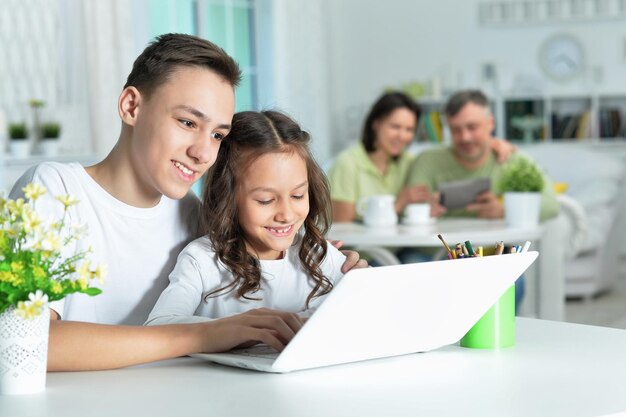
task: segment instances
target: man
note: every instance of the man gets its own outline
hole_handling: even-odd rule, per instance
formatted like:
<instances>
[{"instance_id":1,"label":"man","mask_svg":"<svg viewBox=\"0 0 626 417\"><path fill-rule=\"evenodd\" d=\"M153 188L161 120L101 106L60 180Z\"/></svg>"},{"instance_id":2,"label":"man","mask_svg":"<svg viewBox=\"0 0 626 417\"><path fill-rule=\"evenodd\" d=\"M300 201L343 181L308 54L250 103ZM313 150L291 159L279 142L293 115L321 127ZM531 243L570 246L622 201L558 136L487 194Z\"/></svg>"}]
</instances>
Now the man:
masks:
<instances>
[{"instance_id":1,"label":"man","mask_svg":"<svg viewBox=\"0 0 626 417\"><path fill-rule=\"evenodd\" d=\"M487 98L480 90L466 90L454 94L445 105L444 111L452 138L452 146L424 151L414 161L409 169L407 185L411 186L419 184L426 186L432 192L431 203L431 214L436 217L441 216L471 216L489 219L504 218L504 206L499 196L501 192L496 188L503 169L520 158L528 158L518 152L511 155L504 163L498 163L490 146L493 138L494 120ZM485 177L491 179L491 189L478 195L474 202L462 209L447 211L439 202L438 185L452 181ZM540 219L545 220L558 214L559 206L551 182L545 177L541 200ZM524 282L523 277L516 281L516 311L524 295Z\"/></svg>"},{"instance_id":2,"label":"man","mask_svg":"<svg viewBox=\"0 0 626 417\"><path fill-rule=\"evenodd\" d=\"M511 155L505 163L498 163L490 145L493 139L494 121L487 98L480 90L466 90L454 94L445 105L444 111L452 138L452 146L424 151L418 156L409 169L407 180L409 186L420 184L428 187L434 194L431 203L433 216L473 216L482 218L495 219L504 218L504 207L498 196L501 192L496 187L503 169L520 158L528 158L518 152ZM464 208L447 213L445 208L439 204L437 192L440 184L452 181L485 177L491 179L491 190L478 195L474 202ZM540 219L544 220L556 216L559 208L552 185L548 179L544 178L545 184L542 193Z\"/></svg>"},{"instance_id":3,"label":"man","mask_svg":"<svg viewBox=\"0 0 626 417\"><path fill-rule=\"evenodd\" d=\"M302 325L302 320L295 314L264 309L252 311L225 319L181 325L141 327L162 290L167 286L168 276L181 249L197 235L199 200L189 193L190 186L203 175L215 160L221 141L228 135L234 110L234 88L242 77L237 64L220 48L209 42L192 36L167 34L160 37L146 48L135 62L118 102L118 112L123 123L119 139L110 154L98 164L85 168L77 164L44 163L29 170L18 180L11 194L13 198L23 195L22 188L29 182L40 183L48 189L48 194L38 200L38 210L48 214L58 208L53 196L71 194L81 202L71 208L69 224L86 223L89 227L89 239L78 243L80 251L93 246L94 261L107 263L109 271L103 294L95 297L73 295L52 304L48 364L48 370L86 370L115 368L199 352L223 351L239 345L262 342L282 350ZM353 267L357 261L353 252L343 269Z\"/></svg>"}]
</instances>

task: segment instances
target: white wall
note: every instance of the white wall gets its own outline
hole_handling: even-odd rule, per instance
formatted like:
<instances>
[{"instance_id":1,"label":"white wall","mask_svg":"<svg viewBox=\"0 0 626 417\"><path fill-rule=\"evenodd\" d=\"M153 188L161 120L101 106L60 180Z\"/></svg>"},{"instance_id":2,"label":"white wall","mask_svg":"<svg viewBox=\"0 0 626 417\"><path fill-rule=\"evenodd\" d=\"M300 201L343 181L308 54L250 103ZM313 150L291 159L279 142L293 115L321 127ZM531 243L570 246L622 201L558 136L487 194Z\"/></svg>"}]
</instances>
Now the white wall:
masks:
<instances>
[{"instance_id":1,"label":"white wall","mask_svg":"<svg viewBox=\"0 0 626 417\"><path fill-rule=\"evenodd\" d=\"M553 94L569 94L596 91L626 93L626 21L622 19L608 19L575 23L549 23L495 27L479 26L478 9L481 0L441 0L437 1L415 0L342 0L327 3L329 50L328 69L332 149L339 149L358 135L363 114L386 86L397 86L410 81L427 81L436 76L441 77L444 91L467 87L482 87L492 94L496 91L482 81L482 67L486 62L495 64L498 81L497 90L505 94L515 86L516 80L540 88L543 92ZM569 83L558 84L542 75L538 61L538 53L541 43L552 34L565 32L577 35L581 41L586 55L586 66L581 75Z\"/></svg>"}]
</instances>

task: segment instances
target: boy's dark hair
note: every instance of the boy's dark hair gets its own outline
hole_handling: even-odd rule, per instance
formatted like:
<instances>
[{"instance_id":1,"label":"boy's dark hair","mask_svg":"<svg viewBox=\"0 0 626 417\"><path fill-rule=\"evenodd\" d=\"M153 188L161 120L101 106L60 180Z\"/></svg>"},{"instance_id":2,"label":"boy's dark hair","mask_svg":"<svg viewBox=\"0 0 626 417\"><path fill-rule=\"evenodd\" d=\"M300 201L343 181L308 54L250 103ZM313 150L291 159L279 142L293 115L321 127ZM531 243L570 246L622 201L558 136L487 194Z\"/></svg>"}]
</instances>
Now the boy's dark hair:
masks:
<instances>
[{"instance_id":1,"label":"boy's dark hair","mask_svg":"<svg viewBox=\"0 0 626 417\"><path fill-rule=\"evenodd\" d=\"M223 49L209 41L194 36L183 34L165 34L158 37L145 48L135 61L131 72L128 77L124 88L131 86L135 87L144 95L148 97L160 86L166 82L171 74L178 68L182 66L205 68L214 72L222 77L235 88L241 80L241 71L237 63Z\"/></svg>"},{"instance_id":2,"label":"boy's dark hair","mask_svg":"<svg viewBox=\"0 0 626 417\"><path fill-rule=\"evenodd\" d=\"M362 142L367 152L372 152L376 150L375 144L376 140L376 135L373 126L376 121L385 118L398 108L405 108L414 113L416 118L416 124L419 120L421 113L421 108L416 102L407 95L399 91L384 93L372 106L364 124L362 135Z\"/></svg>"},{"instance_id":3,"label":"boy's dark hair","mask_svg":"<svg viewBox=\"0 0 626 417\"><path fill-rule=\"evenodd\" d=\"M274 111L253 112L249 111L234 114L231 131L221 145L215 164L210 170L203 191L203 205L201 218L202 230L209 238L219 260L234 276L232 283L207 293L205 299L235 290L238 297L247 299L261 288L261 274L258 260L248 253L244 233L238 221L237 198L238 187L251 164L258 158L269 153L292 153L300 156L306 163L308 184L309 212L303 224L304 232L295 239L302 239L298 256L302 266L312 280L313 288L306 300L307 308L311 299L328 293L334 285L323 274L319 266L327 254L327 243L324 237L329 228L332 218L329 185L325 175L312 156L308 147L310 136L294 121L284 114Z\"/></svg>"},{"instance_id":4,"label":"boy's dark hair","mask_svg":"<svg viewBox=\"0 0 626 417\"><path fill-rule=\"evenodd\" d=\"M466 104L473 103L489 110L489 102L485 94L479 90L463 90L452 95L448 100L444 108L444 112L446 116L451 117L455 116Z\"/></svg>"}]
</instances>

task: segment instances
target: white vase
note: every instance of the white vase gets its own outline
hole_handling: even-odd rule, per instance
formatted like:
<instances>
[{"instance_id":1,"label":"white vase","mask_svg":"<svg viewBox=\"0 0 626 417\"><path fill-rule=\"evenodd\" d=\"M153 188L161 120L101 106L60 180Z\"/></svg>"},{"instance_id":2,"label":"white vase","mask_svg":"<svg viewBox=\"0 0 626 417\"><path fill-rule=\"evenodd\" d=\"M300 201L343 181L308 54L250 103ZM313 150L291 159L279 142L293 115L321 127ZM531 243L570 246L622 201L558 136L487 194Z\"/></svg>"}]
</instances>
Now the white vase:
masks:
<instances>
[{"instance_id":1,"label":"white vase","mask_svg":"<svg viewBox=\"0 0 626 417\"><path fill-rule=\"evenodd\" d=\"M507 225L511 227L524 228L534 227L539 224L541 197L541 193L537 192L504 192L504 198L505 220Z\"/></svg>"},{"instance_id":2,"label":"white vase","mask_svg":"<svg viewBox=\"0 0 626 417\"><path fill-rule=\"evenodd\" d=\"M47 362L50 312L48 308L44 308L41 315L33 319L24 319L15 315L15 308L11 307L0 314L0 394L27 394L40 392L45 389Z\"/></svg>"},{"instance_id":3,"label":"white vase","mask_svg":"<svg viewBox=\"0 0 626 417\"><path fill-rule=\"evenodd\" d=\"M41 152L44 156L51 157L56 157L58 154L58 143L59 143L58 139L49 139L43 138L39 143L39 148Z\"/></svg>"},{"instance_id":4,"label":"white vase","mask_svg":"<svg viewBox=\"0 0 626 417\"><path fill-rule=\"evenodd\" d=\"M16 158L27 158L30 154L30 144L29 140L25 139L26 140L10 140L9 144L10 150L11 155Z\"/></svg>"}]
</instances>

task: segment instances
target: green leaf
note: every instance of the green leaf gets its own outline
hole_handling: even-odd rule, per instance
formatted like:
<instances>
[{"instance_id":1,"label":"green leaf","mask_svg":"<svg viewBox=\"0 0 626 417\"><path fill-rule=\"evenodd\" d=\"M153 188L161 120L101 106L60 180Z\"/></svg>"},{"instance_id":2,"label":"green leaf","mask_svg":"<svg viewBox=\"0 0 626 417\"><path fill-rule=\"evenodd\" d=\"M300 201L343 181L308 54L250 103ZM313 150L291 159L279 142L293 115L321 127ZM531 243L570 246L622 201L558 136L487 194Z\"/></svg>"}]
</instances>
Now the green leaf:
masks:
<instances>
[{"instance_id":1,"label":"green leaf","mask_svg":"<svg viewBox=\"0 0 626 417\"><path fill-rule=\"evenodd\" d=\"M90 287L83 291L80 292L84 292L82 293L92 296L98 295L102 293L102 290L98 288Z\"/></svg>"},{"instance_id":2,"label":"green leaf","mask_svg":"<svg viewBox=\"0 0 626 417\"><path fill-rule=\"evenodd\" d=\"M524 157L520 157L504 167L498 182L498 188L500 193L509 192L539 192L543 191L544 181L541 171L534 162Z\"/></svg>"}]
</instances>

